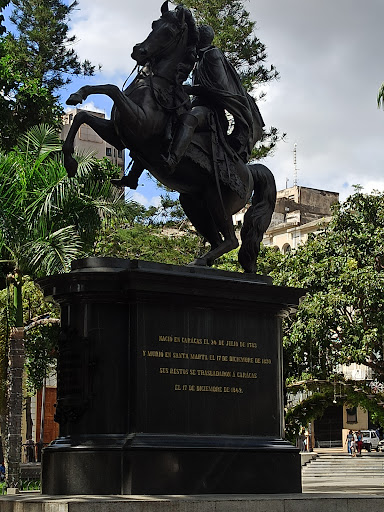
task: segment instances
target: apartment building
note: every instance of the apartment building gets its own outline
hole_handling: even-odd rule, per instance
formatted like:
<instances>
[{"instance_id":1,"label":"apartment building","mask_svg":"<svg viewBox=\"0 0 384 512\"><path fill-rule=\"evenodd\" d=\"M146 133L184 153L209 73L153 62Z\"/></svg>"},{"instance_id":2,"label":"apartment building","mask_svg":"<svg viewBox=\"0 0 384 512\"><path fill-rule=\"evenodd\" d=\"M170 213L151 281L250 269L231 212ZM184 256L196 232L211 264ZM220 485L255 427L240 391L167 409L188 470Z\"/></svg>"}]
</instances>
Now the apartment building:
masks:
<instances>
[{"instance_id":1,"label":"apartment building","mask_svg":"<svg viewBox=\"0 0 384 512\"><path fill-rule=\"evenodd\" d=\"M102 159L105 157L124 171L125 165L124 151L118 150L103 140L92 128L85 124L80 126L75 138L74 145L80 151L93 152L97 158ZM81 109L75 108L70 110L63 115L63 125L61 133L61 139L65 140L75 116ZM88 111L95 116L105 119L105 114L100 112Z\"/></svg>"},{"instance_id":2,"label":"apartment building","mask_svg":"<svg viewBox=\"0 0 384 512\"><path fill-rule=\"evenodd\" d=\"M306 242L309 234L317 231L330 222L332 205L339 201L339 193L298 186L297 185L277 192L276 204L270 225L263 237L263 244L266 246L274 247L284 254L295 249L301 244ZM233 216L233 223L240 228L242 225L246 208Z\"/></svg>"}]
</instances>

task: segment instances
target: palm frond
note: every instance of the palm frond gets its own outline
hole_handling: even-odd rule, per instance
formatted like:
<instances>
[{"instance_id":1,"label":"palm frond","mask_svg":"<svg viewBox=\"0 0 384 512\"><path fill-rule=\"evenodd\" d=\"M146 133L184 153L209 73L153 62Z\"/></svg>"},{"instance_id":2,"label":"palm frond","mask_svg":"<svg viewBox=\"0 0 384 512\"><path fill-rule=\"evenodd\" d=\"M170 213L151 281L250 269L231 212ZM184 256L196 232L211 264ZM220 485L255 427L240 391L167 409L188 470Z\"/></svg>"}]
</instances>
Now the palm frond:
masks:
<instances>
[{"instance_id":1,"label":"palm frond","mask_svg":"<svg viewBox=\"0 0 384 512\"><path fill-rule=\"evenodd\" d=\"M25 252L29 262L30 273L37 276L48 275L55 273L61 273L69 270L71 261L80 255L82 246L80 238L74 226L66 226L52 233L48 233L45 237L33 241L25 247Z\"/></svg>"},{"instance_id":2,"label":"palm frond","mask_svg":"<svg viewBox=\"0 0 384 512\"><path fill-rule=\"evenodd\" d=\"M24 134L20 138L18 142L18 148L21 152L32 156L37 159L44 158L51 153L61 151L62 147L57 130L51 126L45 124L41 124L31 128Z\"/></svg>"},{"instance_id":3,"label":"palm frond","mask_svg":"<svg viewBox=\"0 0 384 512\"><path fill-rule=\"evenodd\" d=\"M91 250L96 237L105 223L110 223L114 219L125 220L124 197L120 191L111 186L110 177L113 170L95 158L93 153L82 152L78 155L79 171L75 178L68 178L63 163L61 145L53 128L42 125L28 131L19 143L18 149L5 155L0 153L0 258L4 259L15 258L23 271L32 275L40 275L63 271L69 268L69 264L72 259Z\"/></svg>"}]
</instances>

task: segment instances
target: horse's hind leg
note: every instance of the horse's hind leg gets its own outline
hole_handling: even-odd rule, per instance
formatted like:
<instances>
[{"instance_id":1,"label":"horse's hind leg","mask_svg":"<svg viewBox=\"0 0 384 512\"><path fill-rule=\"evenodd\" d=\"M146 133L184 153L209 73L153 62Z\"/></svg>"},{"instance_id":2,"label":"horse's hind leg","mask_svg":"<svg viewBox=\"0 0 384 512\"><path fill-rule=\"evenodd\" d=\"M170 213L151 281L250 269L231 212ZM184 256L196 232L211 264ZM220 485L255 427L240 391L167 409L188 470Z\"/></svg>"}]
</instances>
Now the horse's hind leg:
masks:
<instances>
[{"instance_id":1,"label":"horse's hind leg","mask_svg":"<svg viewBox=\"0 0 384 512\"><path fill-rule=\"evenodd\" d=\"M211 244L211 250L201 257L196 259L193 264L201 266L211 266L217 258L239 246L239 244L233 227L232 216L233 199L230 194L223 194L223 202L221 201L215 184L205 189L204 199L200 200L198 209L196 209L197 202L193 196L187 196L190 205L185 205L185 199L180 196L180 200L186 213L196 228ZM224 205L226 205L226 209L224 213Z\"/></svg>"},{"instance_id":2,"label":"horse's hind leg","mask_svg":"<svg viewBox=\"0 0 384 512\"><path fill-rule=\"evenodd\" d=\"M185 213L196 229L210 244L212 248L219 246L223 241L221 236L214 223L205 201L188 194L181 193L179 199Z\"/></svg>"},{"instance_id":3,"label":"horse's hind leg","mask_svg":"<svg viewBox=\"0 0 384 512\"><path fill-rule=\"evenodd\" d=\"M119 150L121 150L125 147L122 143L116 132L112 121L95 116L86 111L80 111L75 115L74 119L62 148L64 155L64 163L68 176L72 177L76 175L78 165L77 162L72 155L74 151L74 139L81 125L86 124L92 128L101 138Z\"/></svg>"},{"instance_id":4,"label":"horse's hind leg","mask_svg":"<svg viewBox=\"0 0 384 512\"><path fill-rule=\"evenodd\" d=\"M217 231L222 234L221 243L215 247L212 247L210 251L194 262L199 265L212 265L217 258L238 247L239 243L236 236L232 219L232 212L234 208L234 204L239 201L239 197L231 191L222 188L222 197L220 197L216 185L206 189L205 193L206 203L213 223L216 227ZM241 204L238 209L243 205Z\"/></svg>"}]
</instances>

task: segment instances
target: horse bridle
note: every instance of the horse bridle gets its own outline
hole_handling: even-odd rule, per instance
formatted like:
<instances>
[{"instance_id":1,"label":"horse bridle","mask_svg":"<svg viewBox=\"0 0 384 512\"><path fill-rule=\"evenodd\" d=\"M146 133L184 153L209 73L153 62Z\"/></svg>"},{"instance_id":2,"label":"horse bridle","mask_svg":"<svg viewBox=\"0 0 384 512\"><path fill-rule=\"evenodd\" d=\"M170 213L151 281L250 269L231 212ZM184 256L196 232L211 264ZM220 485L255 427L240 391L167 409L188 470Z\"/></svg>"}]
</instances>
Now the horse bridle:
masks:
<instances>
[{"instance_id":1,"label":"horse bridle","mask_svg":"<svg viewBox=\"0 0 384 512\"><path fill-rule=\"evenodd\" d=\"M167 45L159 50L153 54L148 62L149 75L149 81L152 94L157 104L162 108L167 111L175 111L185 105L189 101L189 96L183 101L179 104L175 106L171 107L164 105L156 94L156 91L153 82L153 78L154 74L152 70L153 61L163 54L167 52L171 46L175 44L178 45L182 38L187 28L187 24L185 22L184 25L181 29L176 39L171 39ZM124 90L125 85L137 68L139 70L137 76L139 76L141 71L139 66L137 63L127 78L122 86L122 90Z\"/></svg>"}]
</instances>

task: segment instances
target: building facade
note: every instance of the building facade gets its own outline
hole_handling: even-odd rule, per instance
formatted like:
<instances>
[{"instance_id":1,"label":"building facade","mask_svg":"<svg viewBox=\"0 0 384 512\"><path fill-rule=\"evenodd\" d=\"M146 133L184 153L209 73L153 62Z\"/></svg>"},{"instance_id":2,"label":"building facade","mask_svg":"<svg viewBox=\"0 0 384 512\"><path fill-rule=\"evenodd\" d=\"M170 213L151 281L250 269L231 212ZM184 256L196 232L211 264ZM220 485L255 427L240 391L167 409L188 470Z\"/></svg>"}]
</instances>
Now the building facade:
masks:
<instances>
[{"instance_id":1,"label":"building facade","mask_svg":"<svg viewBox=\"0 0 384 512\"><path fill-rule=\"evenodd\" d=\"M93 152L96 158L100 159L107 158L115 165L119 166L124 172L125 165L124 150L118 150L106 142L90 127L86 124L82 124L77 133L74 142L74 146L81 152ZM65 141L75 116L82 109L74 108L67 112L63 116L63 124L60 138ZM105 119L105 113L89 111L93 115Z\"/></svg>"},{"instance_id":2,"label":"building facade","mask_svg":"<svg viewBox=\"0 0 384 512\"><path fill-rule=\"evenodd\" d=\"M277 192L276 206L272 218L271 223L264 235L263 240L263 245L277 248L280 252L285 253L295 249L301 244L306 242L309 234L319 230L330 222L332 212L331 207L339 201L339 193L298 186L294 186ZM233 216L234 225L241 227L246 209L244 209Z\"/></svg>"}]
</instances>

